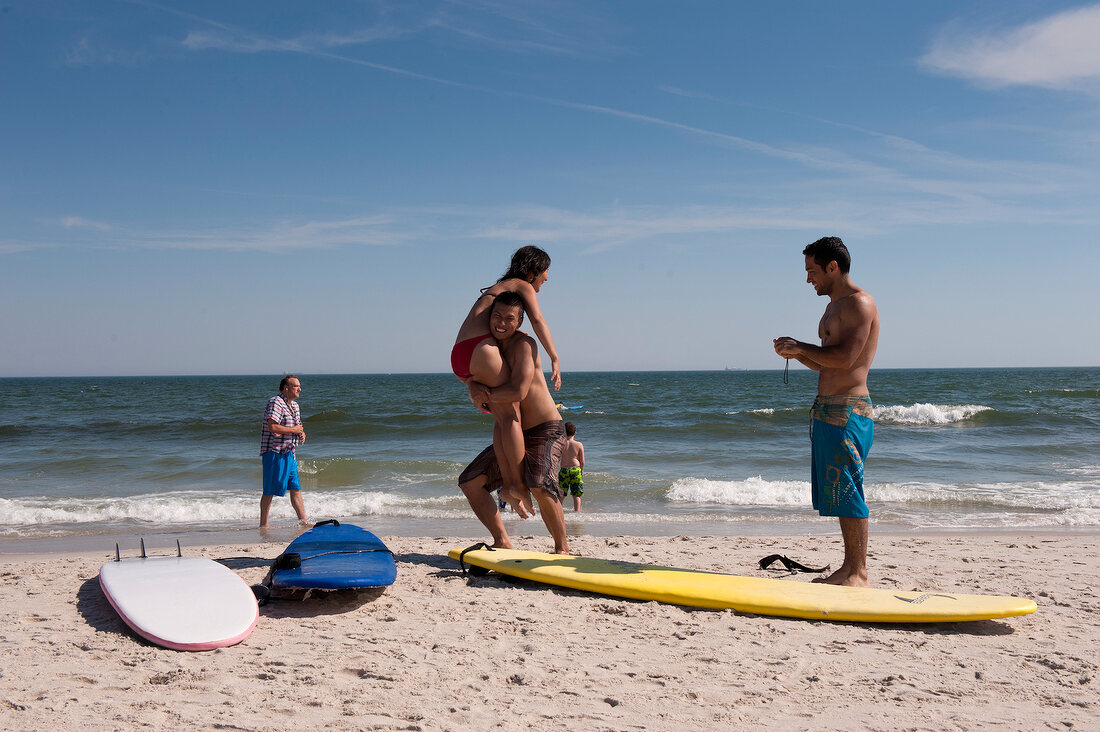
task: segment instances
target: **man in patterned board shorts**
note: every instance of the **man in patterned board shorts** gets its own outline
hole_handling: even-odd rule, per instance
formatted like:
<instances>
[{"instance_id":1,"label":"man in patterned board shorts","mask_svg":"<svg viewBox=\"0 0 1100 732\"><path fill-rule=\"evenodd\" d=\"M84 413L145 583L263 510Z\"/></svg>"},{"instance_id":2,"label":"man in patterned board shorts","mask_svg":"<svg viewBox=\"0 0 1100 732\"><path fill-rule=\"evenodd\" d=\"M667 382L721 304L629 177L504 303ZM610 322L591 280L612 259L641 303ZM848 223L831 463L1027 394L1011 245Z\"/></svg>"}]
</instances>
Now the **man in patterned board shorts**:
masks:
<instances>
[{"instance_id":1,"label":"man in patterned board shorts","mask_svg":"<svg viewBox=\"0 0 1100 732\"><path fill-rule=\"evenodd\" d=\"M784 336L772 343L777 354L788 359L793 358L819 374L817 395L811 414L811 469L813 506L823 515L839 517L844 545L844 562L835 573L819 581L848 586L865 586L869 584L866 564L869 511L863 495L863 467L873 439L872 407L867 384L867 375L877 349L879 326L877 306L872 296L852 282L849 273L851 259L848 250L838 237L824 237L803 249L807 279L819 296L829 296L829 303L819 323L820 347Z\"/></svg>"},{"instance_id":2,"label":"man in patterned board shorts","mask_svg":"<svg viewBox=\"0 0 1100 732\"><path fill-rule=\"evenodd\" d=\"M490 324L510 371L510 382L492 389L473 380L468 385L471 401L478 407L490 401L500 404L518 403L525 447L524 484L537 503L544 523L553 539L555 553L570 554L561 503L562 495L556 478L565 436L565 428L548 388L539 358L537 342L517 329L523 320L523 302L516 293L500 293L490 310ZM494 548L513 548L493 493L502 483L494 447L489 444L459 476L459 485L475 514L492 535ZM534 512L525 495L521 517Z\"/></svg>"},{"instance_id":3,"label":"man in patterned board shorts","mask_svg":"<svg viewBox=\"0 0 1100 732\"><path fill-rule=\"evenodd\" d=\"M563 447L561 457L561 465L558 476L558 483L564 497L572 495L575 513L581 510L581 498L583 494L583 470L585 462L583 444L575 439L576 427L573 422L565 422L566 441Z\"/></svg>"},{"instance_id":4,"label":"man in patterned board shorts","mask_svg":"<svg viewBox=\"0 0 1100 732\"><path fill-rule=\"evenodd\" d=\"M280 383L280 393L270 398L266 407L261 430L261 453L263 481L263 491L260 504L260 528L269 528L268 517L271 503L274 497L286 495L289 490L291 504L302 526L308 523L302 497L294 447L304 443L306 438L297 400L301 392L300 380L292 374L284 377Z\"/></svg>"}]
</instances>

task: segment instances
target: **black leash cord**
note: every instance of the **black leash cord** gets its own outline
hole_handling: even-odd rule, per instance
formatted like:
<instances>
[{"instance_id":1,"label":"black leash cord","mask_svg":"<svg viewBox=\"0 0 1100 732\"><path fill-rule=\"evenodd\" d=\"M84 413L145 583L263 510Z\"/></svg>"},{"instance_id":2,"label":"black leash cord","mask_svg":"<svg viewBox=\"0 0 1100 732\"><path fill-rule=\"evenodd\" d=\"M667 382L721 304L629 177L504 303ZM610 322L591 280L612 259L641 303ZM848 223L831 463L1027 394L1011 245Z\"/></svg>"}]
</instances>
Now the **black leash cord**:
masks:
<instances>
[{"instance_id":1,"label":"black leash cord","mask_svg":"<svg viewBox=\"0 0 1100 732\"><path fill-rule=\"evenodd\" d=\"M468 552L483 549L490 551L494 551L493 547L487 545L482 541L463 550L460 554L459 560L461 570L464 575L481 576L488 574L489 570L484 568L473 565L467 565L464 561L464 557Z\"/></svg>"},{"instance_id":2,"label":"black leash cord","mask_svg":"<svg viewBox=\"0 0 1100 732\"><path fill-rule=\"evenodd\" d=\"M773 554L759 560L759 565L762 570L768 569L771 564L778 561L789 571L794 571L812 573L822 573L830 569L828 565L822 568L811 568L804 565L783 555L777 554Z\"/></svg>"}]
</instances>

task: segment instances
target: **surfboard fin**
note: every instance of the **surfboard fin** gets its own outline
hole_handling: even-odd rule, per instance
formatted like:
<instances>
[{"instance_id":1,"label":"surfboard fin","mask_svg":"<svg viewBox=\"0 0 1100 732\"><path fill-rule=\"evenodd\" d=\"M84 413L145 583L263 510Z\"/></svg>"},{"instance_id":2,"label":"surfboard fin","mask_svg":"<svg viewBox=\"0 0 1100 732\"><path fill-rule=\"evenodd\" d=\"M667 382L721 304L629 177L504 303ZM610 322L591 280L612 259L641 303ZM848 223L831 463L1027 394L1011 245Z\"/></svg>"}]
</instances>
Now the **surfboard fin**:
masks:
<instances>
[{"instance_id":1,"label":"surfboard fin","mask_svg":"<svg viewBox=\"0 0 1100 732\"><path fill-rule=\"evenodd\" d=\"M271 590L266 584L251 584L251 590L256 598L258 606L265 606L271 597Z\"/></svg>"},{"instance_id":2,"label":"surfboard fin","mask_svg":"<svg viewBox=\"0 0 1100 732\"><path fill-rule=\"evenodd\" d=\"M143 537L141 537L140 542L141 554L141 558L147 558L147 556Z\"/></svg>"},{"instance_id":3,"label":"surfboard fin","mask_svg":"<svg viewBox=\"0 0 1100 732\"><path fill-rule=\"evenodd\" d=\"M179 539L176 540L177 548L177 557L182 557L182 553L180 545Z\"/></svg>"},{"instance_id":4,"label":"surfboard fin","mask_svg":"<svg viewBox=\"0 0 1100 732\"><path fill-rule=\"evenodd\" d=\"M118 562L120 561L120 551L118 543L116 543L116 556L115 561Z\"/></svg>"}]
</instances>

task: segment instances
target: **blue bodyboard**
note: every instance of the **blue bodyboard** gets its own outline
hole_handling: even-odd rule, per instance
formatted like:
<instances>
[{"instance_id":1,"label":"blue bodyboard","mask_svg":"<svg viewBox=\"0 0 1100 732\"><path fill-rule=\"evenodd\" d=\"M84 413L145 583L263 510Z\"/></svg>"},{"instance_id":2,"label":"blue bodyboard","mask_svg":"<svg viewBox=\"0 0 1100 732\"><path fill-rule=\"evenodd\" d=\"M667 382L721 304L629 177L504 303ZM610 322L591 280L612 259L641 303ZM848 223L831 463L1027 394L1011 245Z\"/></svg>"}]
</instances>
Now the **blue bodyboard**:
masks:
<instances>
[{"instance_id":1,"label":"blue bodyboard","mask_svg":"<svg viewBox=\"0 0 1100 732\"><path fill-rule=\"evenodd\" d=\"M325 522L305 532L289 544L283 556L297 554L300 558L300 566L289 568L277 568L272 571L270 587L274 590L307 589L329 590L374 588L392 585L396 577L396 567L393 555L382 541L369 531L353 525Z\"/></svg>"}]
</instances>

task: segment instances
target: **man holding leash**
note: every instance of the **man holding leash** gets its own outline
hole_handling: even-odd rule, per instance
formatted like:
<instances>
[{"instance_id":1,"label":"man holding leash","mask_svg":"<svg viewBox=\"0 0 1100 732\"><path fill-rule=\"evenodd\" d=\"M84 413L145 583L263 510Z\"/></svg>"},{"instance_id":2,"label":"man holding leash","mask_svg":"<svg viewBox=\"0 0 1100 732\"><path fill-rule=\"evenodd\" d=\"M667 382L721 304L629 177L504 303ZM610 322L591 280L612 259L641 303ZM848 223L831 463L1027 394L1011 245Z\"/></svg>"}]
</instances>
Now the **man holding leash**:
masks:
<instances>
[{"instance_id":1,"label":"man holding leash","mask_svg":"<svg viewBox=\"0 0 1100 732\"><path fill-rule=\"evenodd\" d=\"M811 413L811 470L813 507L823 516L838 516L844 544L844 562L835 573L816 581L847 586L869 586L866 564L869 511L863 493L863 464L873 441L872 405L867 384L867 375L877 349L879 326L877 306L871 295L853 283L849 275L850 254L839 237L824 237L807 246L803 251L808 282L820 296L828 296L829 302L819 323L820 347L785 336L773 340L774 352L785 358L793 358L819 374L817 394Z\"/></svg>"}]
</instances>

